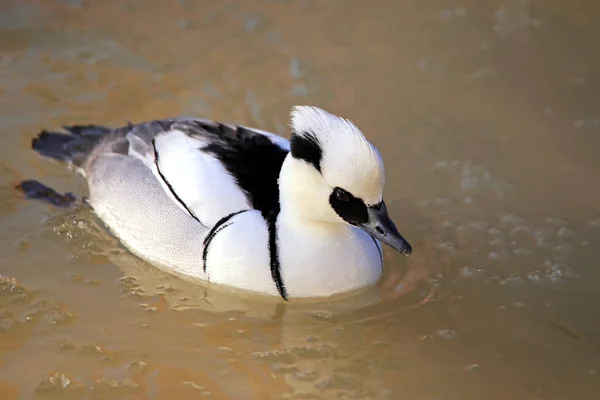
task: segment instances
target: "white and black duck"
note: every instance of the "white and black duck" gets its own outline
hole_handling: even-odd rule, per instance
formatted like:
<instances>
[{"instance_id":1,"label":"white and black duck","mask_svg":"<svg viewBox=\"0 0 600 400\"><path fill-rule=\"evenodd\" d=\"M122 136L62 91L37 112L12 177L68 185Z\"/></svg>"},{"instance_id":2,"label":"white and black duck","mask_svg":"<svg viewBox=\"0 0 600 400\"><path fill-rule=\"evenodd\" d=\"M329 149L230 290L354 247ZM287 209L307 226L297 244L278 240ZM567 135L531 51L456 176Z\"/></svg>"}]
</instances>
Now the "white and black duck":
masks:
<instances>
[{"instance_id":1,"label":"white and black duck","mask_svg":"<svg viewBox=\"0 0 600 400\"><path fill-rule=\"evenodd\" d=\"M411 246L400 234L388 214L383 198L385 176L382 157L354 123L314 107L298 106L291 111L291 140L257 129L200 119L182 118L159 120L114 129L92 125L66 127L66 133L41 132L31 145L38 153L69 163L88 180L89 192L88 205L129 250L155 266L171 272L237 288L285 298L327 297L375 284L382 274L383 260L379 240L406 255L411 254ZM21 189L32 197L46 197L54 202L53 192L31 181L21 184Z\"/></svg>"}]
</instances>

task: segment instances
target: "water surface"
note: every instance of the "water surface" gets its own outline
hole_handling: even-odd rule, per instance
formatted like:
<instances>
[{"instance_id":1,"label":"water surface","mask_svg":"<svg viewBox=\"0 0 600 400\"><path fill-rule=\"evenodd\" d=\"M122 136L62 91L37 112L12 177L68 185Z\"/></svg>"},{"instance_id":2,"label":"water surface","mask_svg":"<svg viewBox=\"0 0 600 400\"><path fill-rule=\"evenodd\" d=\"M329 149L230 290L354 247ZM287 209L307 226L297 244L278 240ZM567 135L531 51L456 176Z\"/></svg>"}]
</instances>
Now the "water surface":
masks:
<instances>
[{"instance_id":1,"label":"water surface","mask_svg":"<svg viewBox=\"0 0 600 400\"><path fill-rule=\"evenodd\" d=\"M0 3L0 398L5 399L53 398L129 399L202 398L273 399L597 399L600 392L600 313L599 308L600 174L600 56L597 45L600 34L600 6L594 1L461 0L455 1L202 1L32 1L11 0ZM313 104L354 120L381 151L386 163L388 208L415 250L409 260L385 249L386 274L379 285L355 297L324 304L285 304L208 289L160 272L126 252L87 209L64 210L25 200L11 188L22 178L36 178L60 190L86 195L86 183L59 164L37 156L28 146L38 131L75 123L119 124L177 115L188 115L246 124L287 136L288 111L295 104Z\"/></svg>"}]
</instances>

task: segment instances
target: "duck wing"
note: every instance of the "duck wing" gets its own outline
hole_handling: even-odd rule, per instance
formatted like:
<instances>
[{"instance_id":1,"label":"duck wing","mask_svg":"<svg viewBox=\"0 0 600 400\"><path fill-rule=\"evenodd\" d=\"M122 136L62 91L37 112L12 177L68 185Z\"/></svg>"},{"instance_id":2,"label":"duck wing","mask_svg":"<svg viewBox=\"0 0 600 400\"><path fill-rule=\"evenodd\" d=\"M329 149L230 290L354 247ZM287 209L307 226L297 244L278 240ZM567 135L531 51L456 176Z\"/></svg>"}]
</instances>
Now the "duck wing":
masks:
<instances>
[{"instance_id":1,"label":"duck wing","mask_svg":"<svg viewBox=\"0 0 600 400\"><path fill-rule=\"evenodd\" d=\"M289 150L289 143L284 139L270 133L240 126L195 119L175 119L167 122L164 130L155 135L152 141L152 151L145 154L145 158L154 154L154 165L153 170L168 192L187 212L206 226L212 226L220 219L233 213L248 209L257 209L265 215L279 209L279 194L277 182L283 161Z\"/></svg>"},{"instance_id":2,"label":"duck wing","mask_svg":"<svg viewBox=\"0 0 600 400\"><path fill-rule=\"evenodd\" d=\"M99 159L110 158L110 162L100 163L109 169L148 168L172 202L206 227L211 227L222 218L233 213L248 209L256 209L266 214L279 209L279 197L277 181L283 161L289 150L289 140L271 133L238 125L221 123L209 120L189 118L173 118L128 125L115 129L94 125L65 126L67 133L42 131L33 141L32 146L40 154L69 163L90 180L94 176L102 180L95 171ZM116 176L136 176L132 171L120 171ZM142 164L126 162L129 158L142 161Z\"/></svg>"}]
</instances>

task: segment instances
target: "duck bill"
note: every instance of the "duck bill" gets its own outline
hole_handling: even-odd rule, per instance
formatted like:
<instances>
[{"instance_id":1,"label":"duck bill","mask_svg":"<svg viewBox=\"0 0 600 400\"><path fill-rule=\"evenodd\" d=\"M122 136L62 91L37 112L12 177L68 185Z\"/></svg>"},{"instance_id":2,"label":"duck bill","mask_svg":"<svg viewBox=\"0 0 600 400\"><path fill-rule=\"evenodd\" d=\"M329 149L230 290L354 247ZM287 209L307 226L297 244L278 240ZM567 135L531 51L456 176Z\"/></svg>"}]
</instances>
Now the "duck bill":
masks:
<instances>
[{"instance_id":1,"label":"duck bill","mask_svg":"<svg viewBox=\"0 0 600 400\"><path fill-rule=\"evenodd\" d=\"M356 225L358 227L366 232L374 238L388 245L397 251L402 253L408 257L412 252L412 248L408 241L401 236L394 223L389 216L385 203L383 201L375 206L367 207L368 211L368 221L365 223Z\"/></svg>"}]
</instances>

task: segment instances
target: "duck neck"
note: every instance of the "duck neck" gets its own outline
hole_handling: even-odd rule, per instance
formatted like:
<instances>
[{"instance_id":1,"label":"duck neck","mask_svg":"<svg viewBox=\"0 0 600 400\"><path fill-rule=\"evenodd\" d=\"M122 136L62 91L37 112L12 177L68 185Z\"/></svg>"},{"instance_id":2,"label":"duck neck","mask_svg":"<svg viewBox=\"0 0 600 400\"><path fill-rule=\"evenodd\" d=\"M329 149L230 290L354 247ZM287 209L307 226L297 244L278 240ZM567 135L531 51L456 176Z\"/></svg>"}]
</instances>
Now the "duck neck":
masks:
<instances>
[{"instance_id":1,"label":"duck neck","mask_svg":"<svg viewBox=\"0 0 600 400\"><path fill-rule=\"evenodd\" d=\"M293 158L289 153L282 166L278 182L279 188L279 209L275 215L265 216L267 223L275 232L281 258L289 260L296 257L286 257L284 253L292 251L302 252L306 255L313 253L316 255L323 244L330 241L335 241L336 237L345 235L353 228L341 222L337 216L332 217L328 199L331 189L325 182L319 172L312 166L303 161Z\"/></svg>"},{"instance_id":2,"label":"duck neck","mask_svg":"<svg viewBox=\"0 0 600 400\"><path fill-rule=\"evenodd\" d=\"M342 225L342 222L338 215L334 212L329 203L329 198L331 194L332 188L326 183L321 174L314 166L303 161L293 158L289 153L283 163L280 173L278 182L279 188L279 194L280 214L287 219L293 218L308 223L325 223L333 225Z\"/></svg>"}]
</instances>

